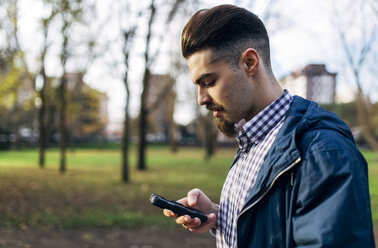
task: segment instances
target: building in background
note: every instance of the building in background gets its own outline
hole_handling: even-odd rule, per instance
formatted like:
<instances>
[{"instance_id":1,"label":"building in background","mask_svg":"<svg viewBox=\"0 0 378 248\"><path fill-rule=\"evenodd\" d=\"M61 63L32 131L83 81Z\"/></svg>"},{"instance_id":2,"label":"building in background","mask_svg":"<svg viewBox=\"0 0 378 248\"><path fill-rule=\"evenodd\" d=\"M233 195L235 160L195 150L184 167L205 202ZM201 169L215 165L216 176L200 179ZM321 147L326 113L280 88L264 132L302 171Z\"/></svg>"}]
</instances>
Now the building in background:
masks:
<instances>
[{"instance_id":1,"label":"building in background","mask_svg":"<svg viewBox=\"0 0 378 248\"><path fill-rule=\"evenodd\" d=\"M147 138L149 141L158 142L169 142L169 135L172 135L172 132L176 132L173 118L176 95L173 88L174 84L174 79L168 75L150 74L150 86L148 90L148 97L147 104L148 102L149 115L148 120L149 126Z\"/></svg>"},{"instance_id":2,"label":"building in background","mask_svg":"<svg viewBox=\"0 0 378 248\"><path fill-rule=\"evenodd\" d=\"M302 69L291 73L285 76L279 80L282 87L289 90L292 95L298 95L310 100L314 101L320 104L331 104L335 102L336 92L336 73L332 73L327 71L324 64L310 64Z\"/></svg>"},{"instance_id":3,"label":"building in background","mask_svg":"<svg viewBox=\"0 0 378 248\"><path fill-rule=\"evenodd\" d=\"M71 142L83 142L104 140L106 126L108 122L108 98L107 94L92 88L83 81L84 73L80 72L65 73L67 94L67 118L68 134Z\"/></svg>"}]
</instances>

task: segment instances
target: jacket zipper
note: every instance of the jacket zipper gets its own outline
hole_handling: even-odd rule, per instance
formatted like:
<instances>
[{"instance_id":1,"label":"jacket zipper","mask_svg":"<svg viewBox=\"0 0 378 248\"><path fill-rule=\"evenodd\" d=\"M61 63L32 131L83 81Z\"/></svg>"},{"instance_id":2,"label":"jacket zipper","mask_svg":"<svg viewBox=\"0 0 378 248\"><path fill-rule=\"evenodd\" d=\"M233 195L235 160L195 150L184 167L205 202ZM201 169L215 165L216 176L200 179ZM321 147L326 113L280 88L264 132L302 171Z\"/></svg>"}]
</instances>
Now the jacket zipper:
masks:
<instances>
[{"instance_id":1,"label":"jacket zipper","mask_svg":"<svg viewBox=\"0 0 378 248\"><path fill-rule=\"evenodd\" d=\"M269 186L267 190L254 202L240 213L237 218L236 222L236 224L241 215L250 209L258 203L270 190L273 186L277 179L283 175L285 173L292 168L301 161L301 159L300 157L297 159L290 165L284 170L279 173L273 180L271 184ZM237 233L237 225L236 227L236 235ZM237 246L237 241L236 243L236 248Z\"/></svg>"}]
</instances>

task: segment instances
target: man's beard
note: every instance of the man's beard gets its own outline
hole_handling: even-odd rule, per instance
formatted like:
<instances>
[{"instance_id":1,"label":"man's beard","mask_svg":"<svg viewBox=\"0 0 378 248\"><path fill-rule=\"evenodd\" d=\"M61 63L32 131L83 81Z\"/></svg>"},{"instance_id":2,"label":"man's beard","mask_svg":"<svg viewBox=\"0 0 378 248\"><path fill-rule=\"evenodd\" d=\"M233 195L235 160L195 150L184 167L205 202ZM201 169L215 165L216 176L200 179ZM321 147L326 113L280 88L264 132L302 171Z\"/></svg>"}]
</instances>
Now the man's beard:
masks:
<instances>
[{"instance_id":1,"label":"man's beard","mask_svg":"<svg viewBox=\"0 0 378 248\"><path fill-rule=\"evenodd\" d=\"M216 123L219 129L225 136L230 137L235 137L236 135L236 131L235 124L228 121L222 118L216 118Z\"/></svg>"},{"instance_id":2,"label":"man's beard","mask_svg":"<svg viewBox=\"0 0 378 248\"><path fill-rule=\"evenodd\" d=\"M237 132L236 131L235 127L235 123L230 122L226 120L222 117L217 117L216 119L216 123L219 129L225 136L230 137L235 137ZM209 111L217 111L221 112L225 111L224 107L223 106L213 102L207 104L206 107Z\"/></svg>"}]
</instances>

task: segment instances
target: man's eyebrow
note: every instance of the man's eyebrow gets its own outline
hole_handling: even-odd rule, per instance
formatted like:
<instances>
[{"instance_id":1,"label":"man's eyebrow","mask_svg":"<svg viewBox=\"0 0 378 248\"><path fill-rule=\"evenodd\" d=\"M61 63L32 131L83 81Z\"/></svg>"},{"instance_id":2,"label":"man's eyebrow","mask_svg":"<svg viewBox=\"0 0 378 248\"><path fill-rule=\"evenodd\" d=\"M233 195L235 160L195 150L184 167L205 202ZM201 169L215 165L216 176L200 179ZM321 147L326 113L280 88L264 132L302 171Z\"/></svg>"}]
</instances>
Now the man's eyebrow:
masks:
<instances>
[{"instance_id":1,"label":"man's eyebrow","mask_svg":"<svg viewBox=\"0 0 378 248\"><path fill-rule=\"evenodd\" d=\"M205 73L201 75L201 76L196 79L194 83L197 85L199 85L201 82L202 81L207 78L215 74L212 72L210 73Z\"/></svg>"}]
</instances>

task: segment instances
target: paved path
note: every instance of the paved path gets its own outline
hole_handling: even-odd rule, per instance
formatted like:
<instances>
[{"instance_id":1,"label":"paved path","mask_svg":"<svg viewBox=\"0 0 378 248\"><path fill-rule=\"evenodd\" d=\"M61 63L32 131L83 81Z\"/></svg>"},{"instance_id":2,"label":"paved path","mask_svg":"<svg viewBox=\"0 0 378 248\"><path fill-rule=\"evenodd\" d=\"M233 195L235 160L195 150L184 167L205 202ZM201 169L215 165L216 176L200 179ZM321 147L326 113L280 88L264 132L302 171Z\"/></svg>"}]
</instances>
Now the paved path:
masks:
<instances>
[{"instance_id":1,"label":"paved path","mask_svg":"<svg viewBox=\"0 0 378 248\"><path fill-rule=\"evenodd\" d=\"M35 230L24 228L24 231L20 230L0 229L0 248L79 248L199 248L211 248L215 247L215 239L209 234L196 235L180 228L174 229L165 229L163 230L155 228L131 229L109 228L72 229L68 230ZM375 238L377 244L378 242L378 227L375 230Z\"/></svg>"},{"instance_id":2,"label":"paved path","mask_svg":"<svg viewBox=\"0 0 378 248\"><path fill-rule=\"evenodd\" d=\"M196 235L185 230L177 229L160 230L156 228L132 229L119 229L114 228L108 229L102 228L90 229L50 230L30 230L32 229L18 230L0 229L0 247L13 248L106 248L183 248L192 248L197 247L206 248L215 247L215 239L209 234Z\"/></svg>"}]
</instances>

